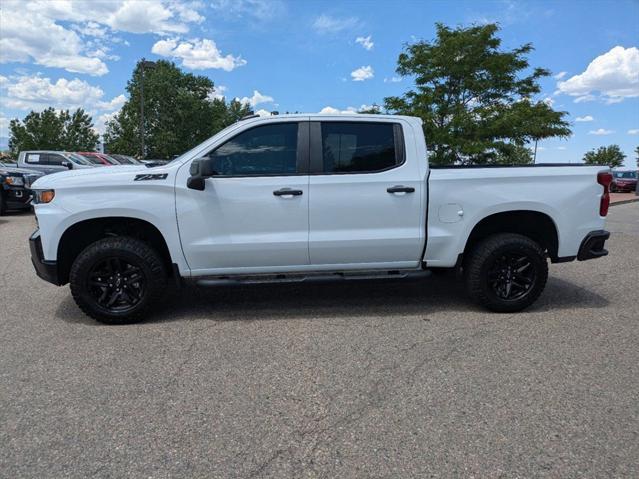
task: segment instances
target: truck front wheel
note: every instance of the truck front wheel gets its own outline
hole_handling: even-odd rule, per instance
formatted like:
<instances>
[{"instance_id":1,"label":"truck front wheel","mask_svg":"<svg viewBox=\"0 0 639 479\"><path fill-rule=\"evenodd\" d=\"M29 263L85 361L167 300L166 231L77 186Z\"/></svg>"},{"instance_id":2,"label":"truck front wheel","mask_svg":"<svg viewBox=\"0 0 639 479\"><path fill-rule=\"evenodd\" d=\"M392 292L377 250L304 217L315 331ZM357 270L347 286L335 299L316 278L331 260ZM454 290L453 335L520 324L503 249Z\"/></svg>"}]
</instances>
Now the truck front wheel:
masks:
<instances>
[{"instance_id":1,"label":"truck front wheel","mask_svg":"<svg viewBox=\"0 0 639 479\"><path fill-rule=\"evenodd\" d=\"M89 316L101 322L109 324L126 324L139 321L160 299L166 284L166 273L162 260L155 250L142 241L128 237L109 237L93 243L81 252L72 264L69 277L72 295L77 305Z\"/></svg>"},{"instance_id":2,"label":"truck front wheel","mask_svg":"<svg viewBox=\"0 0 639 479\"><path fill-rule=\"evenodd\" d=\"M492 311L501 312L515 312L523 310L537 300L544 288L548 278L548 267L544 250L534 241L523 235L507 233L490 236L477 244L470 253L464 266L465 281L468 293L473 300Z\"/></svg>"}]
</instances>

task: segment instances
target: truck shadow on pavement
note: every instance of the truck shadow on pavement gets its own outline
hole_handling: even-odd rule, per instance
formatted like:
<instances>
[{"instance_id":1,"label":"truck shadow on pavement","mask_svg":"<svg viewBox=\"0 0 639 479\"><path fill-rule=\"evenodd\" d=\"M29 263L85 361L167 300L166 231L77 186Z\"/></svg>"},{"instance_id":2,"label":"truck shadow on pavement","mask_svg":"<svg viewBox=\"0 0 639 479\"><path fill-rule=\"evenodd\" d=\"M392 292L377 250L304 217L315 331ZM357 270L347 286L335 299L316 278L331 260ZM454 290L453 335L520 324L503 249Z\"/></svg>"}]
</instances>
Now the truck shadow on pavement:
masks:
<instances>
[{"instance_id":1,"label":"truck shadow on pavement","mask_svg":"<svg viewBox=\"0 0 639 479\"><path fill-rule=\"evenodd\" d=\"M354 281L330 283L296 283L269 285L229 286L213 288L198 288L191 285L167 295L165 299L150 315L146 323L199 320L224 321L247 321L293 319L340 319L376 316L418 316L425 317L440 312L478 314L491 314L473 303L466 297L462 282L451 277L421 280L367 281ZM607 299L580 286L564 280L551 277L545 291L537 302L524 313L545 313L560 309L579 309L604 308L610 303ZM100 324L83 314L76 306L69 294L60 304L56 316L70 323Z\"/></svg>"}]
</instances>

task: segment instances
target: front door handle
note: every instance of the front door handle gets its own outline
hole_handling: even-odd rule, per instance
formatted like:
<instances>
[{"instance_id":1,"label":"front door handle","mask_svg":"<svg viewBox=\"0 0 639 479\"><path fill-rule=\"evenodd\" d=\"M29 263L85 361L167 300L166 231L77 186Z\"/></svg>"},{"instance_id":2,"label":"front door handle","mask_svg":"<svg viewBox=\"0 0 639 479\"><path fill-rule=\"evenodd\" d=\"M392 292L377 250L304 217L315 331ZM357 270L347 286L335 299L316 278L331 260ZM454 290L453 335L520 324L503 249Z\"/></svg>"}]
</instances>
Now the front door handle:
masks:
<instances>
[{"instance_id":1,"label":"front door handle","mask_svg":"<svg viewBox=\"0 0 639 479\"><path fill-rule=\"evenodd\" d=\"M415 188L411 187L408 187L400 185L398 185L391 187L387 188L387 192L390 193L411 193L415 192Z\"/></svg>"},{"instance_id":2,"label":"front door handle","mask_svg":"<svg viewBox=\"0 0 639 479\"><path fill-rule=\"evenodd\" d=\"M288 188L282 188L282 189L274 191L273 190L273 194L276 196L299 196L303 194L303 191L301 190L292 189Z\"/></svg>"}]
</instances>

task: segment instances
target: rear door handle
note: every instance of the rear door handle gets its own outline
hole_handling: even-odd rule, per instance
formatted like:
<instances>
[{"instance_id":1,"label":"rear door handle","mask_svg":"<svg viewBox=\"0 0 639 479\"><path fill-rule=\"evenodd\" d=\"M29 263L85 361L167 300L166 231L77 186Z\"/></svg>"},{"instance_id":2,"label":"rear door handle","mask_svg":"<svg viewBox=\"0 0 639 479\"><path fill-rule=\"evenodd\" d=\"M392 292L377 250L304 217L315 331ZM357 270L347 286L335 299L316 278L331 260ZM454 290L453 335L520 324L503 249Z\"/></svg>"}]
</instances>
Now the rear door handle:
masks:
<instances>
[{"instance_id":1,"label":"rear door handle","mask_svg":"<svg viewBox=\"0 0 639 479\"><path fill-rule=\"evenodd\" d=\"M273 194L276 196L299 196L303 194L303 191L301 190L292 189L288 188L282 188L282 189L274 191L273 190Z\"/></svg>"},{"instance_id":2,"label":"rear door handle","mask_svg":"<svg viewBox=\"0 0 639 479\"><path fill-rule=\"evenodd\" d=\"M411 193L415 192L415 188L411 187L408 187L400 185L398 185L391 187L387 188L387 192L390 193Z\"/></svg>"}]
</instances>

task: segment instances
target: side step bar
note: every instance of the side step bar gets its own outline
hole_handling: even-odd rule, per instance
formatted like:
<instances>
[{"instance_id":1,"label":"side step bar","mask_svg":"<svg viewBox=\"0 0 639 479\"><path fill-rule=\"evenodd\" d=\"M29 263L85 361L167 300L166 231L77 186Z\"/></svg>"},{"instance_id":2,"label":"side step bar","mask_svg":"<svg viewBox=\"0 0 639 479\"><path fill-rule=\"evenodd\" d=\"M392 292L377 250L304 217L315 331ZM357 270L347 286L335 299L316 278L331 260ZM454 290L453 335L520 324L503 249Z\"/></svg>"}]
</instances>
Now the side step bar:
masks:
<instances>
[{"instance_id":1,"label":"side step bar","mask_svg":"<svg viewBox=\"0 0 639 479\"><path fill-rule=\"evenodd\" d=\"M269 274L246 276L231 276L209 277L195 280L196 285L205 287L256 284L291 283L296 283L307 282L311 283L326 282L333 282L343 280L377 280L400 279L418 279L425 278L431 275L431 272L427 270L412 270L408 271L383 271L325 273L302 274L298 273L286 274Z\"/></svg>"}]
</instances>

